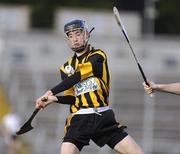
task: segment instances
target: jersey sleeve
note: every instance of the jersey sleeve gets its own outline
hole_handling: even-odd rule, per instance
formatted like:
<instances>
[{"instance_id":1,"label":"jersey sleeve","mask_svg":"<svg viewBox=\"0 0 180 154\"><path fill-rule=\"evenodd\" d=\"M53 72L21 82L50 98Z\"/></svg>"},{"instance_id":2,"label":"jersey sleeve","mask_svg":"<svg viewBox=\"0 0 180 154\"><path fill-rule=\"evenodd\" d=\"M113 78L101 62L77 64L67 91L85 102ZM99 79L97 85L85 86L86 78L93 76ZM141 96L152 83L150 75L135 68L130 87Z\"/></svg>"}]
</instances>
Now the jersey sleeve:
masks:
<instances>
[{"instance_id":1,"label":"jersey sleeve","mask_svg":"<svg viewBox=\"0 0 180 154\"><path fill-rule=\"evenodd\" d=\"M71 105L75 104L75 97L73 96L68 95L66 96L56 96L58 100L57 103L64 104L70 105L69 104Z\"/></svg>"},{"instance_id":2,"label":"jersey sleeve","mask_svg":"<svg viewBox=\"0 0 180 154\"><path fill-rule=\"evenodd\" d=\"M55 95L61 92L66 91L66 92L64 93L67 95L73 95L72 93L72 89L71 89L74 85L80 81L80 73L79 71L74 73L74 74L68 77L65 73L64 74L62 70L61 73L62 82L61 82L55 86L51 89L52 93ZM67 91L65 90L69 90Z\"/></svg>"}]
</instances>

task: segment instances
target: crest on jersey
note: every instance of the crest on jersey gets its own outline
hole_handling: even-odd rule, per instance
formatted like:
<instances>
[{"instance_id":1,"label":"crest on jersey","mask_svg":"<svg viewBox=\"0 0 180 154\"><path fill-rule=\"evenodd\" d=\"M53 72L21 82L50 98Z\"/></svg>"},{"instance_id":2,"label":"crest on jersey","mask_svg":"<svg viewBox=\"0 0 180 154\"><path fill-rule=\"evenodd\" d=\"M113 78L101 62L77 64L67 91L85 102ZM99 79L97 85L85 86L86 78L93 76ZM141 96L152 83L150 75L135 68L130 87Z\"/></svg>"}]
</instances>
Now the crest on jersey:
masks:
<instances>
[{"instance_id":1,"label":"crest on jersey","mask_svg":"<svg viewBox=\"0 0 180 154\"><path fill-rule=\"evenodd\" d=\"M66 67L65 65L65 70L66 74L70 75L74 74L75 71L74 70L72 66L71 65L67 65Z\"/></svg>"}]
</instances>

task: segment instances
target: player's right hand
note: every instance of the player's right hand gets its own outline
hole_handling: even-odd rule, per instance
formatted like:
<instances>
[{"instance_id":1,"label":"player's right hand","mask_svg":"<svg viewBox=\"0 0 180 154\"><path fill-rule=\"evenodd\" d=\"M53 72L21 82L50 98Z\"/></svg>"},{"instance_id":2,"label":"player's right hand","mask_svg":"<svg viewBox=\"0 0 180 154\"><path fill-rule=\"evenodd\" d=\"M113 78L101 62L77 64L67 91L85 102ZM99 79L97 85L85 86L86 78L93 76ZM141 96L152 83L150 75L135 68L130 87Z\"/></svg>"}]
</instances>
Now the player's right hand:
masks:
<instances>
[{"instance_id":1,"label":"player's right hand","mask_svg":"<svg viewBox=\"0 0 180 154\"><path fill-rule=\"evenodd\" d=\"M42 99L46 97L41 97L36 100L36 104L35 107L39 109L44 108L45 108L46 104L46 103L45 99Z\"/></svg>"},{"instance_id":2,"label":"player's right hand","mask_svg":"<svg viewBox=\"0 0 180 154\"><path fill-rule=\"evenodd\" d=\"M48 105L53 102L53 99L49 99L48 97L53 96L52 92L51 91L47 91L46 93L36 100L36 104L35 107L39 109L44 108Z\"/></svg>"},{"instance_id":3,"label":"player's right hand","mask_svg":"<svg viewBox=\"0 0 180 154\"><path fill-rule=\"evenodd\" d=\"M41 97L36 101L36 108L42 109L54 102L57 102L58 100L56 96L52 95L53 96Z\"/></svg>"}]
</instances>

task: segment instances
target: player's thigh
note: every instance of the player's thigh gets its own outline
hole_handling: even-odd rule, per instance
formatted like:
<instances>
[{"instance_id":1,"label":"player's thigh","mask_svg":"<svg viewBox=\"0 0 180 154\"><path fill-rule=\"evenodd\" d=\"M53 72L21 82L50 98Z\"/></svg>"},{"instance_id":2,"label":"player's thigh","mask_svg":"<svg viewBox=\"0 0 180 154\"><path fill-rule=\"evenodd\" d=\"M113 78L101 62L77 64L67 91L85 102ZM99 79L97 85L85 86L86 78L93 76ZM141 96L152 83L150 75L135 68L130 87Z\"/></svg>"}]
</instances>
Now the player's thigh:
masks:
<instances>
[{"instance_id":1,"label":"player's thigh","mask_svg":"<svg viewBox=\"0 0 180 154\"><path fill-rule=\"evenodd\" d=\"M73 143L67 142L63 142L61 146L61 153L59 154L79 154L79 150L78 149Z\"/></svg>"},{"instance_id":2,"label":"player's thigh","mask_svg":"<svg viewBox=\"0 0 180 154\"><path fill-rule=\"evenodd\" d=\"M120 153L125 154L144 154L141 148L136 143L130 135L126 136L125 138L115 145L114 150Z\"/></svg>"}]
</instances>

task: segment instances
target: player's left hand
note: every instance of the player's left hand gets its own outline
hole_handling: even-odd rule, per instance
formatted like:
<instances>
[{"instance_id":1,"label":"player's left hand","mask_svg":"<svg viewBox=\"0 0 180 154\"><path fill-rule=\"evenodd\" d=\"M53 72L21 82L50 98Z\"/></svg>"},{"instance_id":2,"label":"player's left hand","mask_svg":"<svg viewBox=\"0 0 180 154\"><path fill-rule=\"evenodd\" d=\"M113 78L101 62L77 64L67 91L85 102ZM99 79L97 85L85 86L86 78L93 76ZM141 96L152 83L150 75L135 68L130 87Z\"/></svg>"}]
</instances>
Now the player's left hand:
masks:
<instances>
[{"instance_id":1,"label":"player's left hand","mask_svg":"<svg viewBox=\"0 0 180 154\"><path fill-rule=\"evenodd\" d=\"M153 92L153 84L155 84L151 81L147 81L149 85L147 85L144 81L143 83L144 89L146 92L146 93L151 95Z\"/></svg>"}]
</instances>

